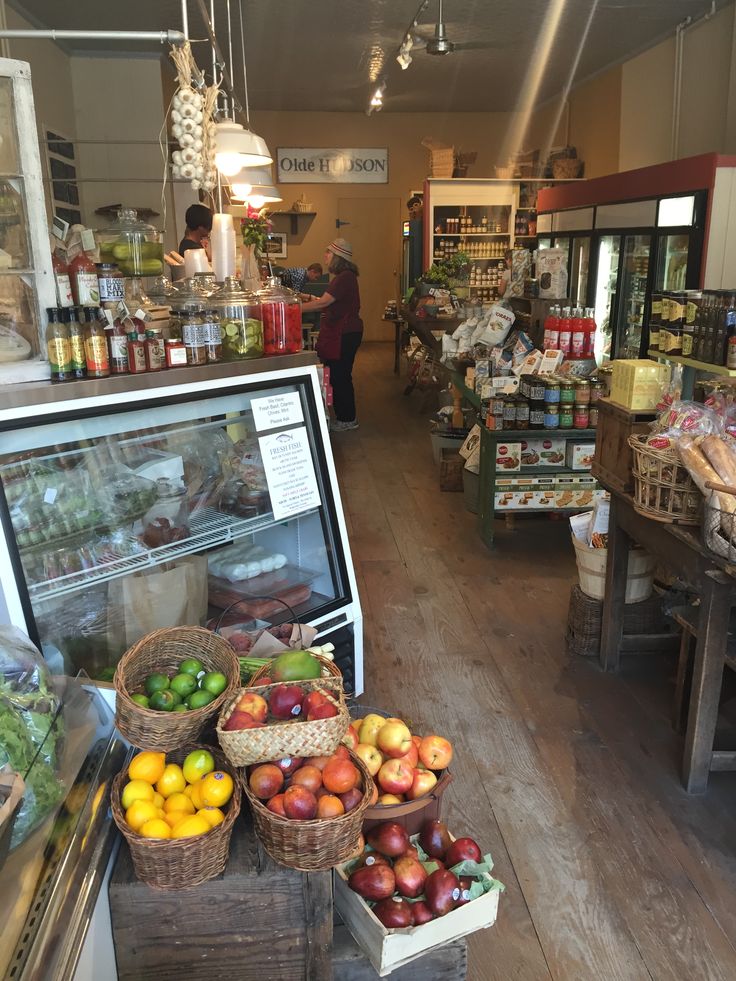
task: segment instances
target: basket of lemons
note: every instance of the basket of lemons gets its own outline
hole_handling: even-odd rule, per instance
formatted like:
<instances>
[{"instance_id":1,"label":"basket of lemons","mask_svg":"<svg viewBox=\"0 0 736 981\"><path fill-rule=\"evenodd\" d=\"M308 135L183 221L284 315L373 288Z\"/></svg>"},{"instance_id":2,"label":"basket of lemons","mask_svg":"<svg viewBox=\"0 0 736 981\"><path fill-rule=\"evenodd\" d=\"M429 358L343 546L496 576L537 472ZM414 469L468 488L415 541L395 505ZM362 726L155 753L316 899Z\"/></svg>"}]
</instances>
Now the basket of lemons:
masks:
<instances>
[{"instance_id":1,"label":"basket of lemons","mask_svg":"<svg viewBox=\"0 0 736 981\"><path fill-rule=\"evenodd\" d=\"M144 636L123 655L116 669L113 681L116 692L116 727L131 744L142 749L169 751L199 738L206 723L221 710L240 686L240 667L237 656L227 640L203 627L186 626L159 629Z\"/></svg>"},{"instance_id":2,"label":"basket of lemons","mask_svg":"<svg viewBox=\"0 0 736 981\"><path fill-rule=\"evenodd\" d=\"M200 745L191 745L173 752L141 751L132 758L127 768L114 778L111 794L112 818L129 844L136 877L154 889L171 890L195 886L222 873L227 863L232 828L240 809L241 795L240 782L228 767L225 757L216 748Z\"/></svg>"}]
</instances>

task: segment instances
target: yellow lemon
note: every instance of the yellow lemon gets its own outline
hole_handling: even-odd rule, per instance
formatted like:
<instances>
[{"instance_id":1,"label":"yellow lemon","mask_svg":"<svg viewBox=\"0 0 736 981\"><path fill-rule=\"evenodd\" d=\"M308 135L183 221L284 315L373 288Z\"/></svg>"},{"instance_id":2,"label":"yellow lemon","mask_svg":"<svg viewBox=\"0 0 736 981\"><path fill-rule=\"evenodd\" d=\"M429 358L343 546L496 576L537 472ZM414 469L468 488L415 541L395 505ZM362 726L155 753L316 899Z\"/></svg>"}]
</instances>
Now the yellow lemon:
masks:
<instances>
[{"instance_id":1,"label":"yellow lemon","mask_svg":"<svg viewBox=\"0 0 736 981\"><path fill-rule=\"evenodd\" d=\"M202 778L195 783L188 786L185 791L185 795L191 800L196 810L198 810L205 806L203 800L201 799L202 783ZM187 795L186 794L186 790L191 792Z\"/></svg>"},{"instance_id":2,"label":"yellow lemon","mask_svg":"<svg viewBox=\"0 0 736 981\"><path fill-rule=\"evenodd\" d=\"M131 805L126 811L125 817L128 824L134 831L139 831L143 824L150 820L159 818L158 810L155 806L152 801L136 800Z\"/></svg>"},{"instance_id":3,"label":"yellow lemon","mask_svg":"<svg viewBox=\"0 0 736 981\"><path fill-rule=\"evenodd\" d=\"M206 807L201 809L197 812L198 816L202 816L207 820L211 827L215 827L223 822L225 818L224 812L216 807Z\"/></svg>"},{"instance_id":4,"label":"yellow lemon","mask_svg":"<svg viewBox=\"0 0 736 981\"><path fill-rule=\"evenodd\" d=\"M228 802L233 792L233 781L229 774L223 771L215 771L202 777L202 786L200 794L200 798L203 806L210 806L219 807Z\"/></svg>"},{"instance_id":5,"label":"yellow lemon","mask_svg":"<svg viewBox=\"0 0 736 981\"><path fill-rule=\"evenodd\" d=\"M145 800L154 802L154 791L151 784L142 780L131 780L125 786L121 795L121 803L124 810L127 810L135 800Z\"/></svg>"},{"instance_id":6,"label":"yellow lemon","mask_svg":"<svg viewBox=\"0 0 736 981\"><path fill-rule=\"evenodd\" d=\"M159 808L163 808L164 803L164 799L162 795L158 792L154 792L153 799L154 804Z\"/></svg>"},{"instance_id":7,"label":"yellow lemon","mask_svg":"<svg viewBox=\"0 0 736 981\"><path fill-rule=\"evenodd\" d=\"M192 814L195 813L195 807L191 800L182 793L173 793L164 801L163 809L165 813L171 813L177 811L181 811Z\"/></svg>"},{"instance_id":8,"label":"yellow lemon","mask_svg":"<svg viewBox=\"0 0 736 981\"><path fill-rule=\"evenodd\" d=\"M160 778L156 781L155 790L165 798L167 798L174 793L181 793L185 789L186 783L181 767L176 764L167 764Z\"/></svg>"},{"instance_id":9,"label":"yellow lemon","mask_svg":"<svg viewBox=\"0 0 736 981\"><path fill-rule=\"evenodd\" d=\"M187 784L187 785L184 789L183 793L186 797L191 798L193 788L193 784Z\"/></svg>"},{"instance_id":10,"label":"yellow lemon","mask_svg":"<svg viewBox=\"0 0 736 981\"><path fill-rule=\"evenodd\" d=\"M172 839L192 837L205 833L211 830L211 826L207 819L197 814L192 814L177 823L172 830Z\"/></svg>"},{"instance_id":11,"label":"yellow lemon","mask_svg":"<svg viewBox=\"0 0 736 981\"><path fill-rule=\"evenodd\" d=\"M180 821L192 815L188 812L184 811L174 811L169 813L163 812L163 820L173 829Z\"/></svg>"},{"instance_id":12,"label":"yellow lemon","mask_svg":"<svg viewBox=\"0 0 736 981\"><path fill-rule=\"evenodd\" d=\"M166 821L160 818L156 818L148 821L141 826L139 832L142 836L147 838L164 839L170 838L172 834L172 830L169 826Z\"/></svg>"},{"instance_id":13,"label":"yellow lemon","mask_svg":"<svg viewBox=\"0 0 736 981\"><path fill-rule=\"evenodd\" d=\"M215 762L213 756L209 751L202 749L191 751L183 762L182 768L184 776L189 784L196 782L199 778L211 772L215 769Z\"/></svg>"},{"instance_id":14,"label":"yellow lemon","mask_svg":"<svg viewBox=\"0 0 736 981\"><path fill-rule=\"evenodd\" d=\"M128 771L128 775L131 780L143 780L151 784L155 784L163 774L165 766L165 753L152 751L141 751L131 760Z\"/></svg>"}]
</instances>

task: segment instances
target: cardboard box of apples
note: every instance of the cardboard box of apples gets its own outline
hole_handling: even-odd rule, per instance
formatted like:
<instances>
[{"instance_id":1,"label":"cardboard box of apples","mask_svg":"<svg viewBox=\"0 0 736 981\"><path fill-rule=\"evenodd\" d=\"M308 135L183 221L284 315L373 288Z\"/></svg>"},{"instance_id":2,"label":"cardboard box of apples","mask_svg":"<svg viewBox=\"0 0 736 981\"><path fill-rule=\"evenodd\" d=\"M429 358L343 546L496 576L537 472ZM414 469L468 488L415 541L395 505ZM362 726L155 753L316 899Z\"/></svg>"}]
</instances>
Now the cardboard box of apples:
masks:
<instances>
[{"instance_id":1,"label":"cardboard box of apples","mask_svg":"<svg viewBox=\"0 0 736 981\"><path fill-rule=\"evenodd\" d=\"M414 734L403 720L371 711L363 717L353 719L343 740L363 762L376 783L379 795L377 801L368 808L365 815L366 830L379 821L391 820L400 824L411 834L416 832L426 819L440 817L442 795L452 779L447 769L453 757L453 745L445 738L434 733Z\"/></svg>"},{"instance_id":2,"label":"cardboard box of apples","mask_svg":"<svg viewBox=\"0 0 736 981\"><path fill-rule=\"evenodd\" d=\"M335 905L342 918L380 976L384 976L404 964L450 941L495 923L502 884L491 875L493 864L490 854L485 854L471 837L453 838L445 824L434 819L424 823L418 835L411 836L396 822L382 822L368 831L362 855L335 869Z\"/></svg>"}]
</instances>

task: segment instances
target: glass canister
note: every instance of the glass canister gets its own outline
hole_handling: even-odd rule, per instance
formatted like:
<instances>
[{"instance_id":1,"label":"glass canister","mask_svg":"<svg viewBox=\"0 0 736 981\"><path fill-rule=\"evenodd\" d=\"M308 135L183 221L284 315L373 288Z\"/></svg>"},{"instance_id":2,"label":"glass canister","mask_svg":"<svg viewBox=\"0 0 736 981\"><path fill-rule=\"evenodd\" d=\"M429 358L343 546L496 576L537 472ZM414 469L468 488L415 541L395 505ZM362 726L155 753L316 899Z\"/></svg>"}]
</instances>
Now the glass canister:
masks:
<instances>
[{"instance_id":1,"label":"glass canister","mask_svg":"<svg viewBox=\"0 0 736 981\"><path fill-rule=\"evenodd\" d=\"M204 336L207 359L208 363L216 363L223 360L223 352L221 319L218 310L211 309L204 312Z\"/></svg>"},{"instance_id":2,"label":"glass canister","mask_svg":"<svg viewBox=\"0 0 736 981\"><path fill-rule=\"evenodd\" d=\"M302 351L301 303L297 295L292 291L282 286L278 277L270 277L265 287L258 291L256 295L260 301L263 322L264 340L264 354L269 355L279 355L295 353Z\"/></svg>"},{"instance_id":3,"label":"glass canister","mask_svg":"<svg viewBox=\"0 0 736 981\"><path fill-rule=\"evenodd\" d=\"M172 293L169 301L170 309L170 315L168 329L168 336L172 338L182 338L182 323L185 315L191 311L201 313L205 305L205 295L195 288L194 280L190 278L181 281L176 291Z\"/></svg>"},{"instance_id":4,"label":"glass canister","mask_svg":"<svg viewBox=\"0 0 736 981\"><path fill-rule=\"evenodd\" d=\"M256 294L244 289L235 277L227 277L223 286L208 301L209 307L219 313L222 350L222 360L233 361L262 357L264 353L264 333L261 307Z\"/></svg>"},{"instance_id":5,"label":"glass canister","mask_svg":"<svg viewBox=\"0 0 736 981\"><path fill-rule=\"evenodd\" d=\"M198 272L193 276L194 284L194 289L206 296L210 296L217 292L219 288L214 272Z\"/></svg>"},{"instance_id":6,"label":"glass canister","mask_svg":"<svg viewBox=\"0 0 736 981\"><path fill-rule=\"evenodd\" d=\"M186 352L187 364L193 366L203 365L207 363L207 352L205 340L205 318L203 310L198 310L191 308L182 314L182 338Z\"/></svg>"},{"instance_id":7,"label":"glass canister","mask_svg":"<svg viewBox=\"0 0 736 981\"><path fill-rule=\"evenodd\" d=\"M117 219L109 228L97 234L100 241L100 259L102 263L116 263L124 276L160 276L164 273L163 247L158 231L152 226L138 219L136 210L128 208L120 208Z\"/></svg>"}]
</instances>

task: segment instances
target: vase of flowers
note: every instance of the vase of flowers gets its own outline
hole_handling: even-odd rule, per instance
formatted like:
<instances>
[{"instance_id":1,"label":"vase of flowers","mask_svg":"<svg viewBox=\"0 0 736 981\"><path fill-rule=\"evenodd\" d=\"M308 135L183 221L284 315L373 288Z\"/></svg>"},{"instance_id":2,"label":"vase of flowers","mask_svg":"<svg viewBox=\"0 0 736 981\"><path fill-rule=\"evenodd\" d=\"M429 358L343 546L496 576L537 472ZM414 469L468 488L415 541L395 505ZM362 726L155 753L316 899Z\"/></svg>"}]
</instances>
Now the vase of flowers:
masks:
<instances>
[{"instance_id":1,"label":"vase of flowers","mask_svg":"<svg viewBox=\"0 0 736 981\"><path fill-rule=\"evenodd\" d=\"M248 206L248 215L241 220L241 231L243 246L242 281L244 288L255 291L261 287L261 280L258 261L261 256L265 255L268 236L272 228L272 224L265 209L259 211Z\"/></svg>"}]
</instances>

